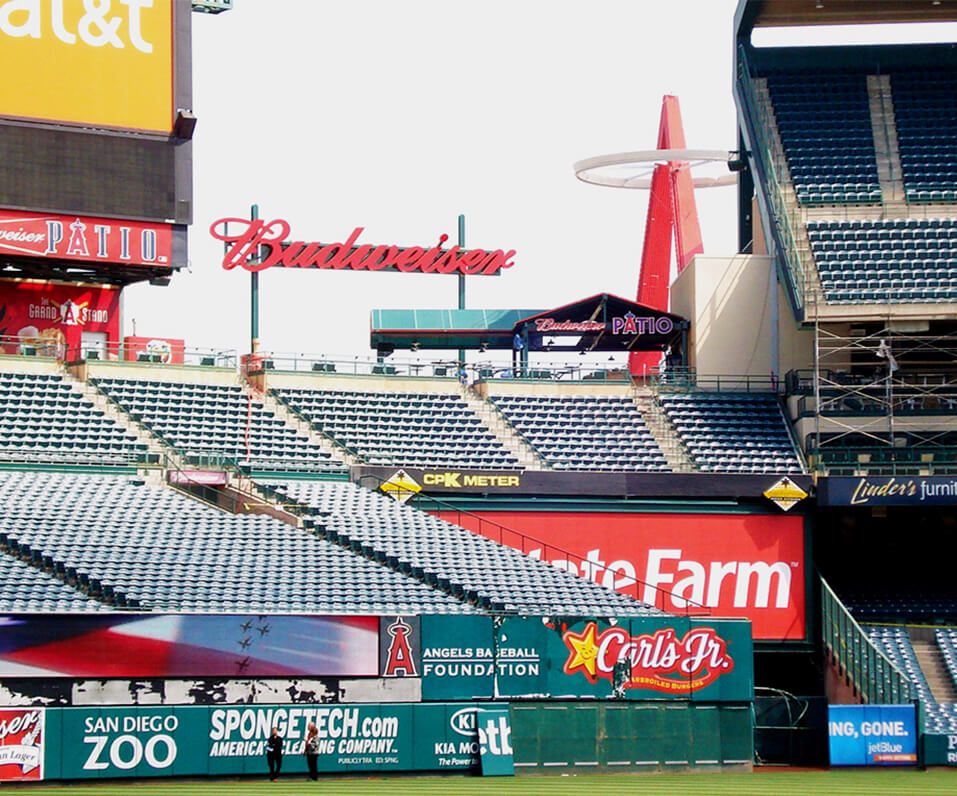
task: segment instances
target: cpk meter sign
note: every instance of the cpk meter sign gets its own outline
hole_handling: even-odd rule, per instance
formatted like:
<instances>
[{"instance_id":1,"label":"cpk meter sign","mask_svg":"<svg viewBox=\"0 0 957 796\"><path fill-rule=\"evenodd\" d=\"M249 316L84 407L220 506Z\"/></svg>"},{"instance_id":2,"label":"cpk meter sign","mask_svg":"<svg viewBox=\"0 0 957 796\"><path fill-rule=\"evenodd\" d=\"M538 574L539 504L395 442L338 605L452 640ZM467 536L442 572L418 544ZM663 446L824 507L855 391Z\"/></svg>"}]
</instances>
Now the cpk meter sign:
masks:
<instances>
[{"instance_id":1,"label":"cpk meter sign","mask_svg":"<svg viewBox=\"0 0 957 796\"><path fill-rule=\"evenodd\" d=\"M750 619L755 640L802 640L806 638L804 528L803 517L776 515L692 514L588 512L475 512L481 517L530 537L523 539L516 534L503 534L504 544L524 545L524 552L573 573L639 598L666 611L679 613L702 606L710 616ZM480 533L479 517L450 516L444 517ZM571 560L561 550L578 557Z\"/></svg>"},{"instance_id":2,"label":"cpk meter sign","mask_svg":"<svg viewBox=\"0 0 957 796\"><path fill-rule=\"evenodd\" d=\"M16 117L163 132L172 130L173 100L173 0L0 0L0 74L0 115Z\"/></svg>"},{"instance_id":3,"label":"cpk meter sign","mask_svg":"<svg viewBox=\"0 0 957 796\"><path fill-rule=\"evenodd\" d=\"M170 263L172 256L172 227L168 225L81 216L35 213L0 209L0 254L133 265L161 265Z\"/></svg>"},{"instance_id":4,"label":"cpk meter sign","mask_svg":"<svg viewBox=\"0 0 957 796\"><path fill-rule=\"evenodd\" d=\"M269 221L222 217L210 226L210 235L226 244L222 265L225 270L231 270L239 266L251 272L258 272L273 267L368 271L388 271L472 275L498 275L502 269L513 267L514 250L465 250L456 245L446 249L442 248L449 236L442 234L437 245L430 247L359 244L358 240L365 228L356 227L345 241L331 243L296 241L288 240L292 229L287 221L280 219Z\"/></svg>"}]
</instances>

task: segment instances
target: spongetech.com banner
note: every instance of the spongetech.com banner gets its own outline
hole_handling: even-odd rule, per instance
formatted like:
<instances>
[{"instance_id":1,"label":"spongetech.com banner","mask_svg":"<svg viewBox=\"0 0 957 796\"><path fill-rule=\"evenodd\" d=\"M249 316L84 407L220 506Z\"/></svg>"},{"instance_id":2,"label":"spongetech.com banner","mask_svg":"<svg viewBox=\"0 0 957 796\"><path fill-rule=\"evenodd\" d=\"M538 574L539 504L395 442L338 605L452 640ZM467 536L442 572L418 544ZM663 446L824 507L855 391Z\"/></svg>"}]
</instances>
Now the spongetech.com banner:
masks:
<instances>
[{"instance_id":1,"label":"spongetech.com banner","mask_svg":"<svg viewBox=\"0 0 957 796\"><path fill-rule=\"evenodd\" d=\"M322 772L426 771L477 768L480 754L474 703L386 704L291 706L247 706L151 708L50 709L46 710L45 779L265 774L268 770L266 762L266 741L274 726L285 741L283 773L307 773L303 744L310 721L317 725L319 741L318 768Z\"/></svg>"}]
</instances>

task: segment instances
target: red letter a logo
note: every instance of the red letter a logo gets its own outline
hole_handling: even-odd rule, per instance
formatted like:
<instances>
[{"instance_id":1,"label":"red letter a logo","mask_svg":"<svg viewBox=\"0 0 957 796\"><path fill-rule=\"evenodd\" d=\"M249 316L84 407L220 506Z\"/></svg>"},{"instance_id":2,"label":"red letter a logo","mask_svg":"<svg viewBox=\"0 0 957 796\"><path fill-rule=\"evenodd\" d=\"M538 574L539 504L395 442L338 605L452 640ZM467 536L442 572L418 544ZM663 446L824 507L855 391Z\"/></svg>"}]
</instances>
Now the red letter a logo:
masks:
<instances>
[{"instance_id":1,"label":"red letter a logo","mask_svg":"<svg viewBox=\"0 0 957 796\"><path fill-rule=\"evenodd\" d=\"M400 618L386 629L392 638L388 653L388 658L382 675L386 677L407 676L417 676L415 661L409 643L409 635L412 628Z\"/></svg>"}]
</instances>

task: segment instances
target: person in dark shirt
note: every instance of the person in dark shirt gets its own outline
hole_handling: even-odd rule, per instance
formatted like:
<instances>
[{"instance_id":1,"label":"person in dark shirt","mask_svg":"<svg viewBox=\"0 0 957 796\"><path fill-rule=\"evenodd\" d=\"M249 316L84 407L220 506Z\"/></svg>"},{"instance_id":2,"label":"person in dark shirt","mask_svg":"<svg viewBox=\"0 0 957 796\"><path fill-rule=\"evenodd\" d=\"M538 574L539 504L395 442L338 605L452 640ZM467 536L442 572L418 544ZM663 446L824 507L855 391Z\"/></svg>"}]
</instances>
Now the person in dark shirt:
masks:
<instances>
[{"instance_id":1,"label":"person in dark shirt","mask_svg":"<svg viewBox=\"0 0 957 796\"><path fill-rule=\"evenodd\" d=\"M306 757L309 774L309 778L314 781L318 781L317 763L319 739L317 725L313 722L309 722L307 729L307 734L304 745L304 752Z\"/></svg>"},{"instance_id":2,"label":"person in dark shirt","mask_svg":"<svg viewBox=\"0 0 957 796\"><path fill-rule=\"evenodd\" d=\"M272 732L266 743L267 749L267 761L269 768L271 781L275 781L280 773L282 763L283 749L284 742L278 731L278 727L273 727Z\"/></svg>"}]
</instances>

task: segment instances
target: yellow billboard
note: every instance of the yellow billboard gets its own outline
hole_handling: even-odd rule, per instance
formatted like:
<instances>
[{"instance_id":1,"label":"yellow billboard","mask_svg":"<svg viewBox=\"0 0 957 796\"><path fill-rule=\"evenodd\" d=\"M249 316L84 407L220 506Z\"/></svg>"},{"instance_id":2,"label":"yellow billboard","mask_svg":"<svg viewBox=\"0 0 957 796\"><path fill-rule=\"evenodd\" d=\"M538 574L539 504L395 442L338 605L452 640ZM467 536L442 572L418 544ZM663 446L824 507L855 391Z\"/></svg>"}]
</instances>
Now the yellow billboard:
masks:
<instances>
[{"instance_id":1,"label":"yellow billboard","mask_svg":"<svg viewBox=\"0 0 957 796\"><path fill-rule=\"evenodd\" d=\"M173 0L0 0L0 116L68 122L94 126L170 132L173 119Z\"/></svg>"}]
</instances>

